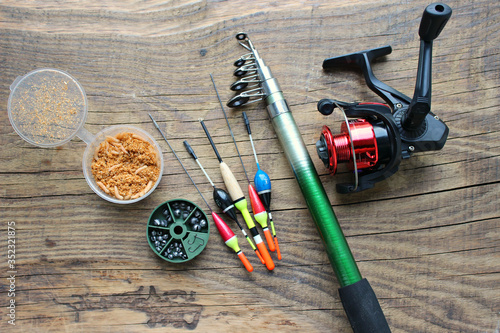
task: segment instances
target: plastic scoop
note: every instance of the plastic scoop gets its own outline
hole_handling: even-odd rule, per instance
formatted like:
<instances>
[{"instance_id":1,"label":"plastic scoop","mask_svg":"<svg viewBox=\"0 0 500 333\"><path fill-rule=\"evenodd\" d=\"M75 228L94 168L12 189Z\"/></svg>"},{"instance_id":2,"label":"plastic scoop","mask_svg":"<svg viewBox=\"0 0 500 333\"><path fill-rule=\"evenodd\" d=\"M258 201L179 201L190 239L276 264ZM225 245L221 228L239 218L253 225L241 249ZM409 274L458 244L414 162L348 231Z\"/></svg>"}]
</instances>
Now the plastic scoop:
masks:
<instances>
[{"instance_id":1,"label":"plastic scoop","mask_svg":"<svg viewBox=\"0 0 500 333\"><path fill-rule=\"evenodd\" d=\"M47 68L35 70L23 76L17 77L10 88L11 92L8 101L8 111L9 119L16 133L26 141L34 145L45 148L59 146L69 141L76 135L86 142L93 136L83 128L88 113L86 95L84 89L77 80L67 73L60 70Z\"/></svg>"}]
</instances>

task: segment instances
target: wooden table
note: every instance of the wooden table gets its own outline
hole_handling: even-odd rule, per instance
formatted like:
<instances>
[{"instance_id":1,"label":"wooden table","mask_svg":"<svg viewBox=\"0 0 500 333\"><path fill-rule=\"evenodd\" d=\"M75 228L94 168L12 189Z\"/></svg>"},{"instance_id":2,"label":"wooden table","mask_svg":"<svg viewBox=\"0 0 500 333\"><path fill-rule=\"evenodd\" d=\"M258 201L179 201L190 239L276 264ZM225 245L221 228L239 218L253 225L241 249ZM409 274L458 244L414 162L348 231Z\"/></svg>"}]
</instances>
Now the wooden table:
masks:
<instances>
[{"instance_id":1,"label":"wooden table","mask_svg":"<svg viewBox=\"0 0 500 333\"><path fill-rule=\"evenodd\" d=\"M272 273L266 270L240 235L240 244L256 270L248 274L235 255L223 243L212 224L209 246L195 259L184 264L171 264L156 257L146 242L146 222L152 210L167 199L186 198L204 207L201 199L149 119L148 112L157 119L205 196L211 198L211 187L181 144L187 138L217 185L223 187L217 163L197 119L205 118L223 157L243 185L246 181L209 77L212 72L224 101L231 97L233 62L244 52L233 37L238 31L246 31L279 81L361 271L374 288L393 332L498 332L500 324L499 259L500 125L498 118L500 75L500 4L496 1L450 1L453 17L434 44L432 110L450 126L449 140L441 151L416 154L402 163L399 172L369 191L348 195L336 194L335 185L347 172L332 178L317 157L314 146L324 123L338 131L340 119L320 115L315 103L324 97L348 101L382 101L365 86L362 76L352 71L323 72L321 65L324 58L390 44L394 52L373 67L377 77L411 97L414 87L419 47L418 26L427 1L223 1L20 1L4 0L0 5L0 75L1 136L0 203L2 212L0 276L1 332L178 332L192 330L199 332L352 332L338 297L339 285L292 173L261 102L247 107L262 168L272 177L274 217L283 256ZM108 203L93 193L83 178L81 162L85 144L77 138L57 149L41 149L24 142L11 128L6 111L10 85L18 75L43 67L61 68L76 77L86 90L89 106L86 128L94 133L113 124L131 124L149 131L163 147L166 165L160 185L152 195L138 204L124 206ZM248 173L252 178L256 169L240 111L227 110ZM15 222L15 297L9 297L8 222ZM9 303L15 299L15 327L8 323Z\"/></svg>"}]
</instances>

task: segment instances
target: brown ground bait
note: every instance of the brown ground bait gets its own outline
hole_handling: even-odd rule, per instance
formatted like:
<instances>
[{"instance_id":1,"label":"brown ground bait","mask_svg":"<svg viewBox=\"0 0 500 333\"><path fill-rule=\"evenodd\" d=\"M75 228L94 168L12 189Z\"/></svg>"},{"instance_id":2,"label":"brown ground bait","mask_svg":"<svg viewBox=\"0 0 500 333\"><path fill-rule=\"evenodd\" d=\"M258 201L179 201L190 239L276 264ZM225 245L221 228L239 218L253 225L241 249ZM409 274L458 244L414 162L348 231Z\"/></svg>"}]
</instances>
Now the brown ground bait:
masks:
<instances>
[{"instance_id":1,"label":"brown ground bait","mask_svg":"<svg viewBox=\"0 0 500 333\"><path fill-rule=\"evenodd\" d=\"M136 134L126 133L120 133L113 137L109 136L97 147L91 166L92 173L98 185L104 192L121 200L135 199L147 193L152 187L159 177L160 169L157 153L153 145Z\"/></svg>"}]
</instances>

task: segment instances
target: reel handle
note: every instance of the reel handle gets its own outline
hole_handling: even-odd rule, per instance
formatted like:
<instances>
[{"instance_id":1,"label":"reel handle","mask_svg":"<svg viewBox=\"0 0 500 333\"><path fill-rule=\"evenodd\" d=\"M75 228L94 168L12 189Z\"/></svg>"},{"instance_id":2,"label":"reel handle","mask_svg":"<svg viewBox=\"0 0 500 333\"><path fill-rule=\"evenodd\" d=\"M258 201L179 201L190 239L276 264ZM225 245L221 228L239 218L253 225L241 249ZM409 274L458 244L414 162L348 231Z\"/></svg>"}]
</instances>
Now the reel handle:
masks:
<instances>
[{"instance_id":1,"label":"reel handle","mask_svg":"<svg viewBox=\"0 0 500 333\"><path fill-rule=\"evenodd\" d=\"M427 115L431 111L432 53L433 40L437 38L451 16L452 11L450 7L442 3L434 3L426 7L423 14L419 30L419 34L421 38L420 47L417 76L413 98L407 110L402 119L402 127L409 132L421 132Z\"/></svg>"},{"instance_id":2,"label":"reel handle","mask_svg":"<svg viewBox=\"0 0 500 333\"><path fill-rule=\"evenodd\" d=\"M431 41L437 38L448 21L451 16L452 12L451 8L447 5L442 3L433 3L425 8L421 21L419 29L419 35L422 40L427 41Z\"/></svg>"}]
</instances>

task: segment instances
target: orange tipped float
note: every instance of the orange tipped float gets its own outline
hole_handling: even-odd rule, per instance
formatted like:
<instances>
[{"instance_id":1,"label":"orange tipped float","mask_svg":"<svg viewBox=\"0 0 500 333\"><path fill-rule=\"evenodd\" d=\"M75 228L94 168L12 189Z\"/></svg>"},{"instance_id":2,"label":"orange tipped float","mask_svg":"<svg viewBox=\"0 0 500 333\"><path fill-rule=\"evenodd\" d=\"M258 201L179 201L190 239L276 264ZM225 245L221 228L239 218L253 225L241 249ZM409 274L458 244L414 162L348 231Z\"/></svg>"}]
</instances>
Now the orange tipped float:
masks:
<instances>
[{"instance_id":1,"label":"orange tipped float","mask_svg":"<svg viewBox=\"0 0 500 333\"><path fill-rule=\"evenodd\" d=\"M248 260L244 254L241 250L238 243L237 237L234 233L224 221L214 212L212 212L212 216L215 224L223 240L228 247L234 250L240 259L247 270L247 271L251 272L253 271L253 267Z\"/></svg>"}]
</instances>

